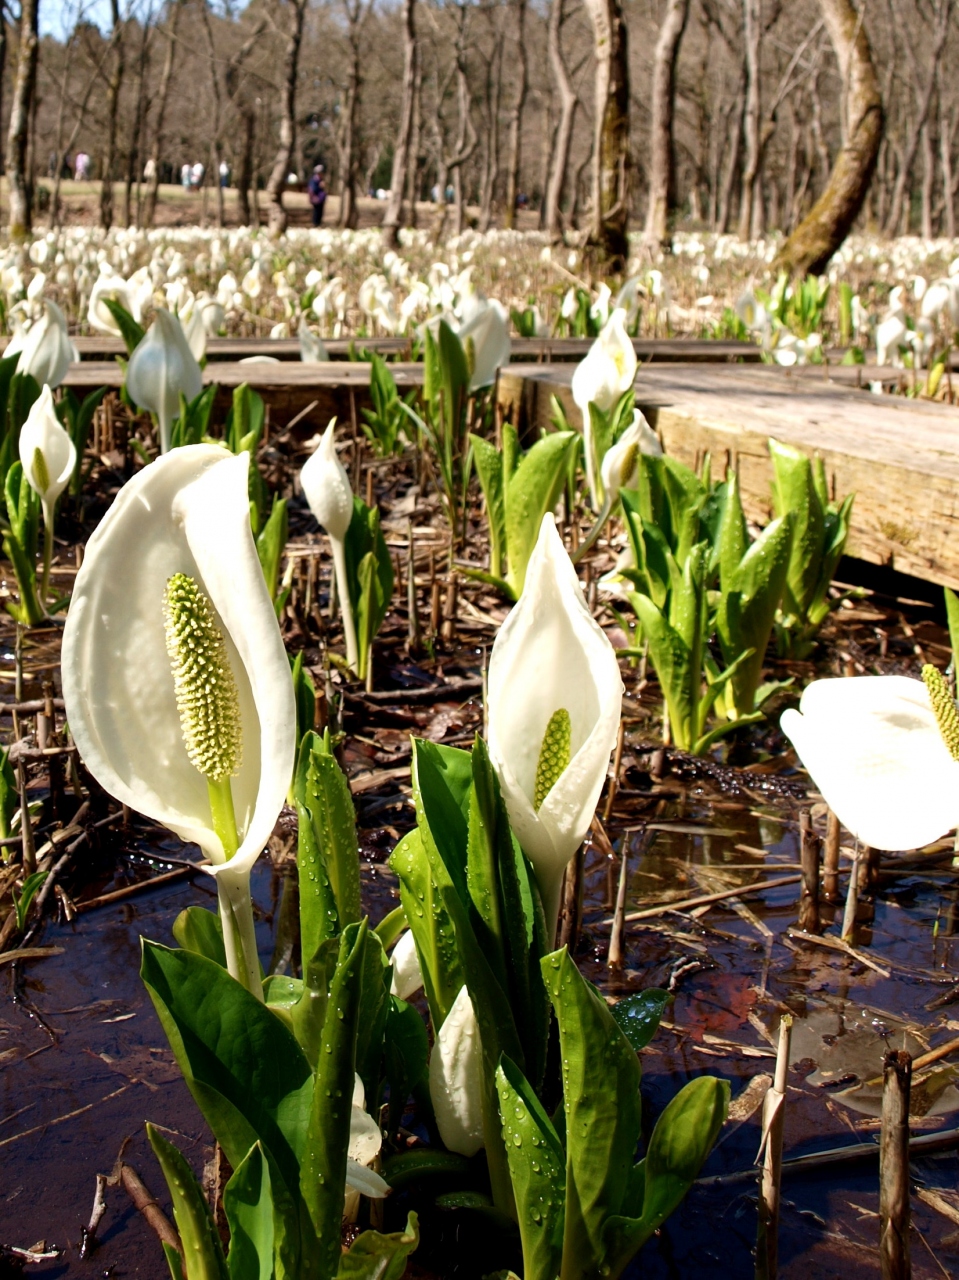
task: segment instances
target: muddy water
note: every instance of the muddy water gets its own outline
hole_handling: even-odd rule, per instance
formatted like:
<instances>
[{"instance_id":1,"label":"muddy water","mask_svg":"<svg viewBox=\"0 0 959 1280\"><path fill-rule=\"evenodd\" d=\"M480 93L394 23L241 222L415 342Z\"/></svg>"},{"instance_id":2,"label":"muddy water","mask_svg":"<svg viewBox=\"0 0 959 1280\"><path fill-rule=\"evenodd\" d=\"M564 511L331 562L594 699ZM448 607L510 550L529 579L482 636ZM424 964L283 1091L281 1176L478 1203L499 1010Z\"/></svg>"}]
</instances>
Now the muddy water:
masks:
<instances>
[{"instance_id":1,"label":"muddy water","mask_svg":"<svg viewBox=\"0 0 959 1280\"><path fill-rule=\"evenodd\" d=\"M670 889L691 895L742 883L747 911L719 903L698 918L675 912L629 926L625 970L614 982L605 968L609 896L616 866L596 848L586 855L586 917L578 957L589 975L614 992L646 986L672 986L675 998L664 1027L643 1055L645 1105L650 1122L684 1081L708 1071L729 1078L736 1099L773 1068L771 1038L786 1007L797 1015L786 1125L786 1156L870 1138L878 1128L866 1100L842 1098L843 1090L878 1073L886 1047L923 1049L959 1035L959 1005L927 1008L952 989L956 939L951 932L956 895L950 876L902 876L863 911L857 943L889 976L842 955L784 937L795 918L795 885L750 898L746 886L798 861L793 800L718 799L722 809L665 781L654 798L642 777L623 793L610 829L616 847L629 849L629 908L640 908ZM167 1127L199 1173L212 1154L209 1135L179 1076L137 972L140 935L167 942L175 915L190 903L214 904L202 875L81 914L73 924L47 924L40 942L63 953L0 970L0 1242L25 1248L43 1239L63 1253L30 1271L38 1276L130 1275L159 1280L167 1273L156 1241L120 1191L110 1192L98 1250L84 1262L77 1254L80 1230L90 1214L96 1173L109 1173L120 1147L165 1206L167 1195L142 1133L145 1119ZM877 1165L867 1163L790 1177L785 1184L780 1256L783 1277L871 1277L877 1273ZM686 1280L705 1275L750 1277L755 1229L754 1182L697 1188L630 1269L629 1275ZM913 1258L917 1277L950 1275L959 1270L959 1236L948 1222L916 1200ZM715 1176L750 1168L759 1146L759 1115L728 1126L703 1174ZM374 920L393 902L392 880L382 861L392 834L373 828L363 833L365 894ZM916 1133L959 1124L959 1100L950 1078L920 1092ZM281 877L264 860L255 878L262 958L269 963ZM913 1172L918 1184L951 1190L958 1184L959 1160L954 1154L916 1160ZM475 1275L462 1255L441 1266L443 1275ZM398 793L390 819L405 828L412 814ZM641 810L649 829L637 830Z\"/></svg>"}]
</instances>

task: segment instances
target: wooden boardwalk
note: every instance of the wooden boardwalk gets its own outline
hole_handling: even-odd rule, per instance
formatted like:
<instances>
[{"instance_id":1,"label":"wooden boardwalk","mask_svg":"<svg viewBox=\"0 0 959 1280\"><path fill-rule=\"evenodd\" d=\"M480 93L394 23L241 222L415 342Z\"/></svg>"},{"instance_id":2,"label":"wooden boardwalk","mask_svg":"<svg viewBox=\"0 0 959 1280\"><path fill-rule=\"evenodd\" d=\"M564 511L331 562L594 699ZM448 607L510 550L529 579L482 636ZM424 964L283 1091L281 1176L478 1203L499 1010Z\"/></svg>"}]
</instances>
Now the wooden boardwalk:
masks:
<instances>
[{"instance_id":1,"label":"wooden boardwalk","mask_svg":"<svg viewBox=\"0 0 959 1280\"><path fill-rule=\"evenodd\" d=\"M785 370L770 366L716 365L649 365L640 370L636 383L637 403L659 434L668 453L696 468L708 452L717 478L728 464L738 467L744 504L750 518L765 522L771 514L771 466L766 442L770 436L823 458L831 494L838 497L855 492L848 554L959 589L959 408L891 395L877 396L825 379L820 368ZM514 422L532 427L549 423L551 394L560 397L572 422L581 420L571 398L569 367L511 366L501 377L499 396Z\"/></svg>"},{"instance_id":2,"label":"wooden boardwalk","mask_svg":"<svg viewBox=\"0 0 959 1280\"><path fill-rule=\"evenodd\" d=\"M848 554L959 589L959 408L898 396L873 396L857 383L900 378L901 371L858 367L806 367L787 370L767 365L651 362L640 367L636 383L637 402L661 436L667 452L696 467L708 451L716 477L729 463L738 467L748 516L763 522L769 519L771 471L766 440L771 436L823 457L831 492L837 497L856 492ZM203 377L223 388L217 412L225 412L232 388L247 381L267 400L272 422L279 428L301 413L297 433L308 437L335 416L348 425L359 421L360 408L368 402L369 364L339 360L317 365L222 362L207 364ZM511 364L501 374L498 395L505 412L523 430L549 426L551 394L561 398L573 423L580 421L569 390L574 364ZM72 365L65 384L81 394L101 385L119 388L122 378L116 362L85 361ZM390 366L401 391L422 384L422 364L397 363Z\"/></svg>"}]
</instances>

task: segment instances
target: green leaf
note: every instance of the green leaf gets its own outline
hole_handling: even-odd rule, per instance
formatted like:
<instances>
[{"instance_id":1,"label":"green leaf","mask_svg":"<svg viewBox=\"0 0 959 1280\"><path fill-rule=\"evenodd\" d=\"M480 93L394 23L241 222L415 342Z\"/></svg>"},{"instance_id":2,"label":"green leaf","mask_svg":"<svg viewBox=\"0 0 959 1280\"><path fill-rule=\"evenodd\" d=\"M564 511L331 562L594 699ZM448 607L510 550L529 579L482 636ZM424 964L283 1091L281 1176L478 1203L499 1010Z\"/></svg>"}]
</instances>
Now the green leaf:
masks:
<instances>
[{"instance_id":1,"label":"green leaf","mask_svg":"<svg viewBox=\"0 0 959 1280\"><path fill-rule=\"evenodd\" d=\"M954 665L959 665L959 596L946 586L944 590L945 605Z\"/></svg>"},{"instance_id":2,"label":"green leaf","mask_svg":"<svg viewBox=\"0 0 959 1280\"><path fill-rule=\"evenodd\" d=\"M369 935L366 921L346 926L341 934L336 971L331 985L316 1072L312 1104L300 1170L300 1186L316 1235L316 1265L321 1277L336 1275L340 1257L340 1227L343 1211L354 1080L357 1033L361 1009L364 954Z\"/></svg>"},{"instance_id":3,"label":"green leaf","mask_svg":"<svg viewBox=\"0 0 959 1280\"><path fill-rule=\"evenodd\" d=\"M651 988L623 996L611 1009L612 1017L636 1053L647 1046L654 1037L667 1006L673 1001L673 995L665 989Z\"/></svg>"},{"instance_id":4,"label":"green leaf","mask_svg":"<svg viewBox=\"0 0 959 1280\"><path fill-rule=\"evenodd\" d=\"M719 543L718 559L721 591L726 592L733 589L733 580L749 545L749 538L739 490L738 475L735 471L730 470L726 486L726 493L718 539Z\"/></svg>"},{"instance_id":5,"label":"green leaf","mask_svg":"<svg viewBox=\"0 0 959 1280\"><path fill-rule=\"evenodd\" d=\"M173 936L181 947L206 957L225 969L227 967L223 940L222 925L218 914L198 906L190 906L182 911L177 917L172 927Z\"/></svg>"},{"instance_id":6,"label":"green leaf","mask_svg":"<svg viewBox=\"0 0 959 1280\"><path fill-rule=\"evenodd\" d=\"M646 1158L642 1163L644 1193L641 1216L612 1216L605 1226L606 1264L603 1274L615 1280L643 1245L682 1201L715 1143L728 1111L729 1084L713 1077L701 1077L686 1085L661 1114L652 1133Z\"/></svg>"},{"instance_id":7,"label":"green leaf","mask_svg":"<svg viewBox=\"0 0 959 1280\"><path fill-rule=\"evenodd\" d=\"M299 1166L309 1120L313 1088L311 1068L289 1028L215 962L189 950L172 950L144 940L141 973L187 1085L234 1169L238 1166L259 1139L292 1197L298 1200Z\"/></svg>"},{"instance_id":8,"label":"green leaf","mask_svg":"<svg viewBox=\"0 0 959 1280\"><path fill-rule=\"evenodd\" d=\"M572 447L578 438L575 432L557 432L544 436L522 457L506 487L505 500L505 530L508 560L507 580L518 598L524 585L527 565L537 540L544 515L555 507L563 488L568 457Z\"/></svg>"},{"instance_id":9,"label":"green leaf","mask_svg":"<svg viewBox=\"0 0 959 1280\"><path fill-rule=\"evenodd\" d=\"M637 1056L598 992L586 981L565 949L546 956L541 963L559 1024L567 1153L563 1276L599 1276L604 1255L603 1230L606 1219L621 1212L641 1126L640 1068Z\"/></svg>"},{"instance_id":10,"label":"green leaf","mask_svg":"<svg viewBox=\"0 0 959 1280\"><path fill-rule=\"evenodd\" d=\"M421 833L418 829L409 833L398 843L389 859L390 868L399 877L401 901L414 938L434 1030L438 1030L444 1021L464 981L451 920L434 885Z\"/></svg>"},{"instance_id":11,"label":"green leaf","mask_svg":"<svg viewBox=\"0 0 959 1280\"><path fill-rule=\"evenodd\" d=\"M496 578L501 577L506 544L505 488L504 481L505 460L503 454L492 443L472 433L469 438L474 463L486 505L490 544L489 573Z\"/></svg>"},{"instance_id":12,"label":"green leaf","mask_svg":"<svg viewBox=\"0 0 959 1280\"><path fill-rule=\"evenodd\" d=\"M265 420L265 405L263 399L246 382L234 389L231 409L227 416L225 437L228 448L236 455L244 449L254 455L262 436Z\"/></svg>"},{"instance_id":13,"label":"green leaf","mask_svg":"<svg viewBox=\"0 0 959 1280\"><path fill-rule=\"evenodd\" d=\"M499 1108L522 1245L524 1280L555 1280L561 1268L563 1252L566 1158L561 1141L529 1083L513 1062L504 1056L497 1071Z\"/></svg>"},{"instance_id":14,"label":"green leaf","mask_svg":"<svg viewBox=\"0 0 959 1280\"><path fill-rule=\"evenodd\" d=\"M296 707L298 749L305 736L313 731L316 714L316 697L315 686L310 672L304 665L304 654L302 649L296 656L292 664L292 677Z\"/></svg>"},{"instance_id":15,"label":"green leaf","mask_svg":"<svg viewBox=\"0 0 959 1280\"><path fill-rule=\"evenodd\" d=\"M234 1172L224 1190L223 1205L230 1232L230 1247L227 1262L230 1280L271 1280L274 1273L274 1242L273 1209L269 1165L261 1145L257 1142Z\"/></svg>"},{"instance_id":16,"label":"green leaf","mask_svg":"<svg viewBox=\"0 0 959 1280\"><path fill-rule=\"evenodd\" d=\"M269 517L256 539L256 548L271 599L276 599L280 565L288 538L288 507L287 500L274 494L271 512Z\"/></svg>"},{"instance_id":17,"label":"green leaf","mask_svg":"<svg viewBox=\"0 0 959 1280\"><path fill-rule=\"evenodd\" d=\"M439 854L463 902L468 896L466 874L468 831L469 793L472 780L472 765L470 753L412 737L413 764L412 775L417 821L429 851L430 843Z\"/></svg>"},{"instance_id":18,"label":"green leaf","mask_svg":"<svg viewBox=\"0 0 959 1280\"><path fill-rule=\"evenodd\" d=\"M183 1269L183 1261L179 1251L166 1241L162 1241L162 1246L171 1276L171 1280L186 1280Z\"/></svg>"},{"instance_id":19,"label":"green leaf","mask_svg":"<svg viewBox=\"0 0 959 1280\"><path fill-rule=\"evenodd\" d=\"M375 932L370 931L362 954L361 999L355 1058L355 1069L364 1083L367 1110L377 1115L380 1099L385 1028L390 1010L390 990L392 970L381 942Z\"/></svg>"},{"instance_id":20,"label":"green leaf","mask_svg":"<svg viewBox=\"0 0 959 1280\"><path fill-rule=\"evenodd\" d=\"M31 904L49 874L49 870L38 870L26 876L19 896L14 895L15 908L18 932L23 933Z\"/></svg>"},{"instance_id":21,"label":"green leaf","mask_svg":"<svg viewBox=\"0 0 959 1280\"><path fill-rule=\"evenodd\" d=\"M406 1270L406 1259L419 1245L419 1234L417 1216L414 1212L409 1212L405 1231L385 1235L372 1231L363 1232L354 1242L348 1253L342 1257L337 1275L337 1280L401 1280Z\"/></svg>"},{"instance_id":22,"label":"green leaf","mask_svg":"<svg viewBox=\"0 0 959 1280\"><path fill-rule=\"evenodd\" d=\"M359 498L354 497L354 509L345 539L344 550L350 597L356 620L358 646L360 655L358 677L365 678L370 647L382 624L390 605L394 584L392 560L382 532L378 509L369 507Z\"/></svg>"},{"instance_id":23,"label":"green leaf","mask_svg":"<svg viewBox=\"0 0 959 1280\"><path fill-rule=\"evenodd\" d=\"M339 954L339 938L330 937L319 942L312 956L303 966L303 977L299 984L299 991L290 992L298 997L289 1006L290 1021L298 1041L311 1066L315 1070L319 1055L327 1010L329 993ZM279 1002L274 996L272 987L267 998L270 1003Z\"/></svg>"},{"instance_id":24,"label":"green leaf","mask_svg":"<svg viewBox=\"0 0 959 1280\"><path fill-rule=\"evenodd\" d=\"M146 1127L149 1140L163 1172L173 1203L174 1218L183 1248L185 1280L230 1280L226 1262L209 1206L188 1162L177 1148L163 1137L155 1127L148 1123Z\"/></svg>"},{"instance_id":25,"label":"green leaf","mask_svg":"<svg viewBox=\"0 0 959 1280\"><path fill-rule=\"evenodd\" d=\"M338 921L332 932L361 919L359 860L354 808L348 782L334 757L318 735L313 735L306 745L308 757L302 802L310 815L316 853L332 888ZM307 888L309 936L304 938L304 954L310 955L320 940L330 935L328 918L320 918L316 913L329 911L321 880L310 881L312 846L306 848L306 883L301 869L301 889ZM301 897L301 921L304 904Z\"/></svg>"},{"instance_id":26,"label":"green leaf","mask_svg":"<svg viewBox=\"0 0 959 1280\"><path fill-rule=\"evenodd\" d=\"M103 297L101 300L113 317L120 331L120 335L124 343L128 356L132 356L133 352L145 336L146 331L133 316L123 305L113 298Z\"/></svg>"},{"instance_id":27,"label":"green leaf","mask_svg":"<svg viewBox=\"0 0 959 1280\"><path fill-rule=\"evenodd\" d=\"M777 515L793 514L794 519L791 552L783 599L783 611L803 618L812 599L819 573L824 548L825 514L813 480L813 471L808 457L791 447L770 438L769 448L774 470L773 498Z\"/></svg>"},{"instance_id":28,"label":"green leaf","mask_svg":"<svg viewBox=\"0 0 959 1280\"><path fill-rule=\"evenodd\" d=\"M303 804L297 801L298 829L297 867L298 878L301 956L311 957L324 941L335 937L339 934L340 920L330 870L310 812Z\"/></svg>"},{"instance_id":29,"label":"green leaf","mask_svg":"<svg viewBox=\"0 0 959 1280\"><path fill-rule=\"evenodd\" d=\"M649 646L649 654L655 668L668 710L673 741L680 749L690 750L693 745L697 714L691 691L693 680L699 680L699 673L695 672L690 648L675 628L670 624L652 601L643 595L633 594L631 599Z\"/></svg>"}]
</instances>

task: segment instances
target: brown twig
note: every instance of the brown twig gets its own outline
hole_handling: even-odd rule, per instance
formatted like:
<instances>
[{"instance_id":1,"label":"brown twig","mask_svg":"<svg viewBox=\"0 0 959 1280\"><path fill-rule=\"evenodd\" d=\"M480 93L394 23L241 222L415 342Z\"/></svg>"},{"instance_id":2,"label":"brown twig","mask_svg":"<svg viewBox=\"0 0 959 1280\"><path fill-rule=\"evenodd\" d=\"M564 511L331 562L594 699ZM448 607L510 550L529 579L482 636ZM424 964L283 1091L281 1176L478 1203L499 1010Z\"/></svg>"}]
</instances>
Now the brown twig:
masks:
<instances>
[{"instance_id":1,"label":"brown twig","mask_svg":"<svg viewBox=\"0 0 959 1280\"><path fill-rule=\"evenodd\" d=\"M762 1169L759 1192L756 1262L755 1272L756 1280L775 1280L778 1268L778 1233L783 1139L787 1082L791 1039L792 1017L786 1013L781 1019L774 1081L766 1094L763 1106Z\"/></svg>"},{"instance_id":2,"label":"brown twig","mask_svg":"<svg viewBox=\"0 0 959 1280\"><path fill-rule=\"evenodd\" d=\"M130 1197L135 1207L141 1214L162 1243L173 1247L183 1257L182 1245L178 1234L159 1206L157 1202L132 1166L121 1162L119 1170L119 1182Z\"/></svg>"},{"instance_id":3,"label":"brown twig","mask_svg":"<svg viewBox=\"0 0 959 1280\"><path fill-rule=\"evenodd\" d=\"M882 1280L909 1280L911 1269L909 1242L910 1210L909 1149L909 1108L912 1068L912 1058L904 1051L893 1051L885 1056L884 1071L880 1147L880 1255Z\"/></svg>"}]
</instances>

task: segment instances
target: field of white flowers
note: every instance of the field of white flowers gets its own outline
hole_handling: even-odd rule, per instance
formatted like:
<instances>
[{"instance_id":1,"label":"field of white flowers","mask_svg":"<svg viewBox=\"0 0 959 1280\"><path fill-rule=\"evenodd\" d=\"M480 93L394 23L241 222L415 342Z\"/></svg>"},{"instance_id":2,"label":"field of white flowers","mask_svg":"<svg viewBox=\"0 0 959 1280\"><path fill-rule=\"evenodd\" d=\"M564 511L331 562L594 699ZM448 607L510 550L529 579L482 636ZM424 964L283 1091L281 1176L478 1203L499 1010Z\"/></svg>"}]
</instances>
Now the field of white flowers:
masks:
<instances>
[{"instance_id":1,"label":"field of white flowers","mask_svg":"<svg viewBox=\"0 0 959 1280\"><path fill-rule=\"evenodd\" d=\"M384 250L378 230L293 230L276 241L247 228L227 232L196 228L99 231L70 227L38 237L25 246L8 245L0 259L0 300L4 330L14 336L42 313L41 297L58 303L73 333L116 333L115 321L101 300L115 297L140 321L160 306L174 311L200 346L207 335L304 338L306 356L317 351L308 339L411 335L432 316L458 314L466 298L477 292L499 302L521 336L591 336L598 333L614 304L625 306L633 336L754 337L783 365L820 359L823 347L878 348L879 363L925 365L948 345L959 322L959 240L883 239L865 234L850 237L824 277L793 288L773 272L776 238L744 243L731 236L685 233L675 236L672 253L652 263L638 242L624 281L593 280L578 249L552 245L542 233L512 231L466 232L437 247L425 231L405 231L400 251Z\"/></svg>"}]
</instances>

